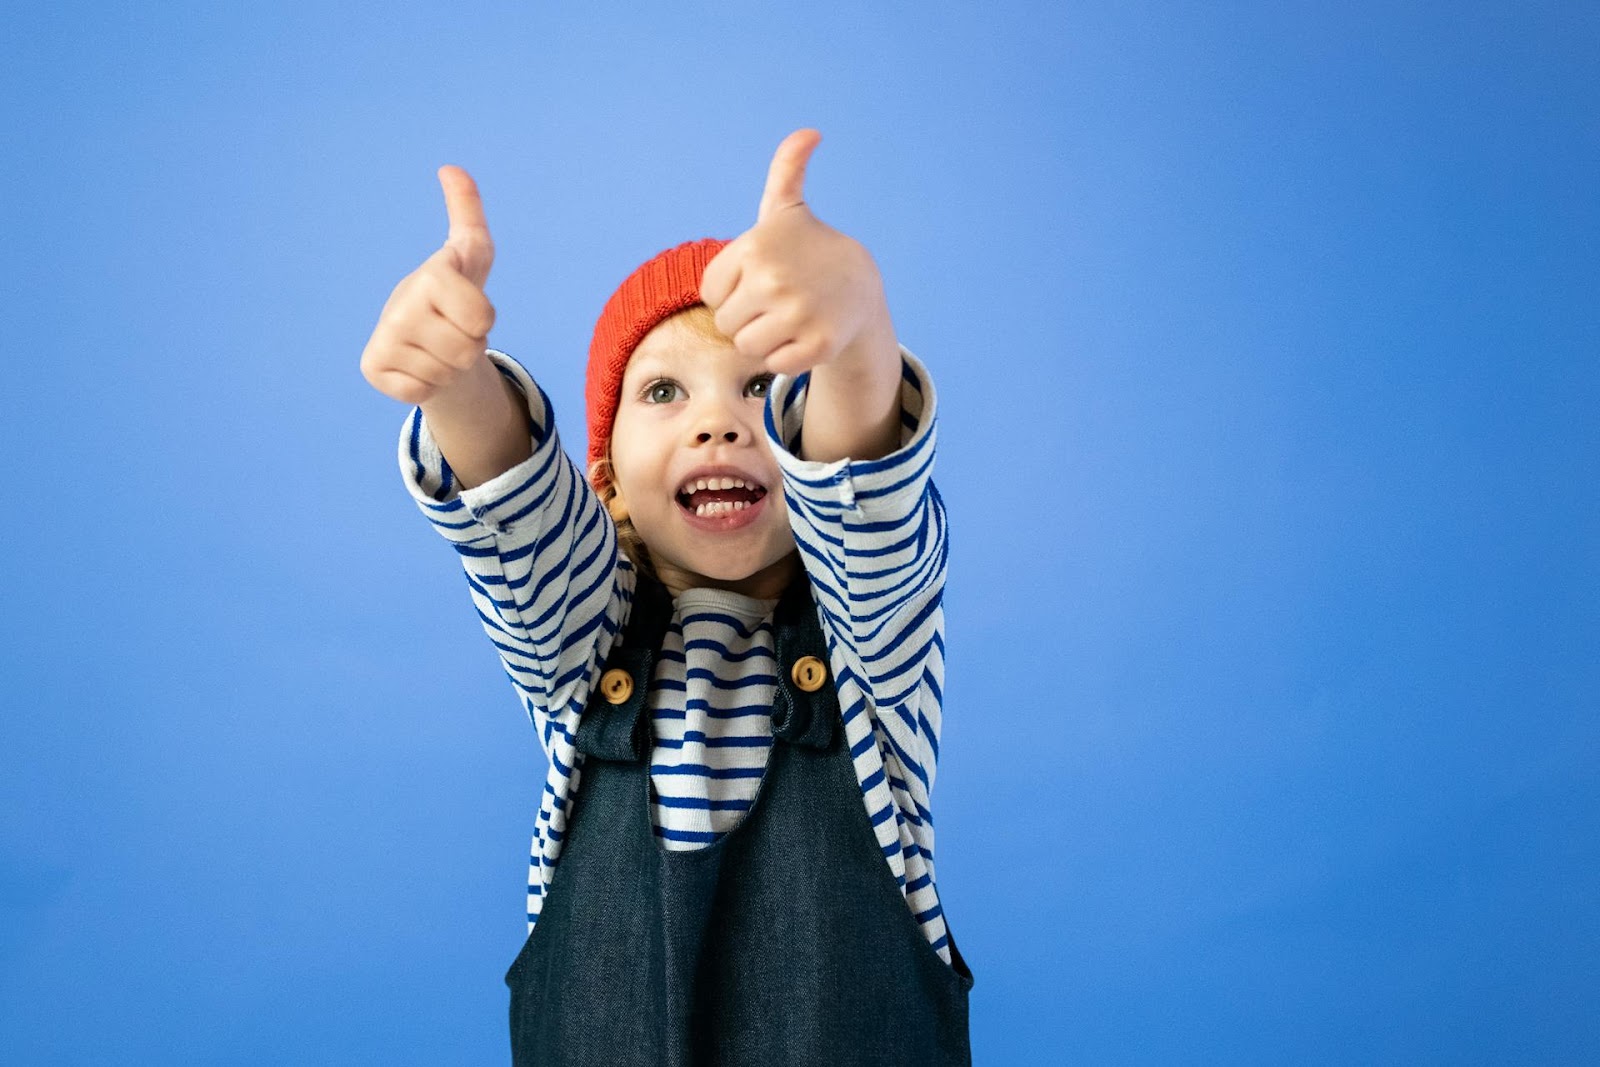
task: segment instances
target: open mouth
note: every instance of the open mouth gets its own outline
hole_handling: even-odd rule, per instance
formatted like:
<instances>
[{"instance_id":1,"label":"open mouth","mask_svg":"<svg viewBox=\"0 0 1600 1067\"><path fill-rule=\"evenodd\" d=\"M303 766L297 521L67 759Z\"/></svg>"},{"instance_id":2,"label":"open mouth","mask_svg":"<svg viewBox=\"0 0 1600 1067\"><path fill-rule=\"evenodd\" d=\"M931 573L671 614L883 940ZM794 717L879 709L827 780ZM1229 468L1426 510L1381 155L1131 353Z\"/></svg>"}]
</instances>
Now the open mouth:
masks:
<instances>
[{"instance_id":1,"label":"open mouth","mask_svg":"<svg viewBox=\"0 0 1600 1067\"><path fill-rule=\"evenodd\" d=\"M711 518L733 514L751 507L767 495L768 490L758 483L734 476L697 478L686 483L677 491L676 500L680 506L698 517Z\"/></svg>"}]
</instances>

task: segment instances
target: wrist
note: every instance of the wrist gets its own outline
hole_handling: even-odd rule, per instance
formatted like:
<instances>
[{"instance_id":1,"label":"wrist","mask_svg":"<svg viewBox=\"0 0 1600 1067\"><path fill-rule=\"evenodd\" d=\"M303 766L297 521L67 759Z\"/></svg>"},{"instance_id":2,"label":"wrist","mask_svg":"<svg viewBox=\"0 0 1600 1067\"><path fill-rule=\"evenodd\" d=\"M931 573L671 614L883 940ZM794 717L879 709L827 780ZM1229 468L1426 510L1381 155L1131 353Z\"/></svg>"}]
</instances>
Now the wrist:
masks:
<instances>
[{"instance_id":1,"label":"wrist","mask_svg":"<svg viewBox=\"0 0 1600 1067\"><path fill-rule=\"evenodd\" d=\"M872 313L863 328L842 348L834 359L818 366L818 371L827 366L824 376L851 382L858 386L871 389L876 382L881 392L883 382L898 382L900 371L899 346L895 330L885 305L880 304Z\"/></svg>"},{"instance_id":2,"label":"wrist","mask_svg":"<svg viewBox=\"0 0 1600 1067\"><path fill-rule=\"evenodd\" d=\"M438 447L456 475L462 490L478 486L532 456L532 445L526 399L486 355L470 372L447 390L441 390L419 407Z\"/></svg>"},{"instance_id":3,"label":"wrist","mask_svg":"<svg viewBox=\"0 0 1600 1067\"><path fill-rule=\"evenodd\" d=\"M471 367L453 380L449 385L441 387L418 405L426 418L433 422L433 416L451 417L474 411L482 413L487 405L495 404L503 382L503 377L486 354L480 354Z\"/></svg>"}]
</instances>

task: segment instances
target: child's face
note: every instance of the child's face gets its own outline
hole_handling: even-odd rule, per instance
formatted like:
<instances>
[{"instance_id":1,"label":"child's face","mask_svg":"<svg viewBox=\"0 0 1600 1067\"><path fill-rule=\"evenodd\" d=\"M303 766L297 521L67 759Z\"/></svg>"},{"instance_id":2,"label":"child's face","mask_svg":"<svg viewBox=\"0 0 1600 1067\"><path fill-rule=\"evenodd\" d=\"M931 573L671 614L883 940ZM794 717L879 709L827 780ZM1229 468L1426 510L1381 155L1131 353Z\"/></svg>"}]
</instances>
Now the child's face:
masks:
<instances>
[{"instance_id":1,"label":"child's face","mask_svg":"<svg viewBox=\"0 0 1600 1067\"><path fill-rule=\"evenodd\" d=\"M758 597L778 597L796 568L796 550L785 509L779 469L766 442L762 417L770 378L760 360L740 355L730 342L711 342L672 317L657 325L637 346L626 368L610 444L613 480L661 580L674 594L698 585L725 588Z\"/></svg>"}]
</instances>

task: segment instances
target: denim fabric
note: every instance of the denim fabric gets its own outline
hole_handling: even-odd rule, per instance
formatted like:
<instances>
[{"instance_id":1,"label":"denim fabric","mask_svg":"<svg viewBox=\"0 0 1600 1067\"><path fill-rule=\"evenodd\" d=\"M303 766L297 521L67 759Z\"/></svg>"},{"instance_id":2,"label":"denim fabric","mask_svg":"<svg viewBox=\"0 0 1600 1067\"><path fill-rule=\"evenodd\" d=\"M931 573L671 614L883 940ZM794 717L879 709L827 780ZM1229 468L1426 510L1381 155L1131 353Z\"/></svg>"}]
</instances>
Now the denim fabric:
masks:
<instances>
[{"instance_id":1,"label":"denim fabric","mask_svg":"<svg viewBox=\"0 0 1600 1067\"><path fill-rule=\"evenodd\" d=\"M764 1065L969 1065L968 992L974 980L951 935L952 967L928 944L874 837L845 740L833 681L810 695L791 684L790 667L803 654L828 658L807 583L800 581L781 599L775 618L781 683L774 707L775 738L755 804L732 831L707 848L668 852L657 843L650 820L650 718L643 699L656 650L670 620L671 602L659 585L642 582L622 645L607 665L635 672L634 698L615 708L597 696L586 709L577 742L586 759L561 859L537 924L508 973L513 1064L561 1067L680 1067Z\"/></svg>"}]
</instances>

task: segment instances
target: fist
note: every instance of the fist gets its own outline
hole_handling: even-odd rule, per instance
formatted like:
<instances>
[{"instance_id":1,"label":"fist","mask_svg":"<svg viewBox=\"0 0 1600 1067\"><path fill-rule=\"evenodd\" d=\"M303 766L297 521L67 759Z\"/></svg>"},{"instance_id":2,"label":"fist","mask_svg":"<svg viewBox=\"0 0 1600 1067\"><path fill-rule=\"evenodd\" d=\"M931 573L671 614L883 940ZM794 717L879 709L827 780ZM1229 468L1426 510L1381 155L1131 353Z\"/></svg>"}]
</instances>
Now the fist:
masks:
<instances>
[{"instance_id":1,"label":"fist","mask_svg":"<svg viewBox=\"0 0 1600 1067\"><path fill-rule=\"evenodd\" d=\"M888 317L881 277L865 246L816 219L804 201L803 189L806 165L821 136L817 130L803 129L790 134L779 146L770 164L755 226L728 244L706 267L701 284L701 300L714 311L717 328L744 354L759 359L774 373L796 374L831 360L870 330L882 328Z\"/></svg>"},{"instance_id":2,"label":"fist","mask_svg":"<svg viewBox=\"0 0 1600 1067\"><path fill-rule=\"evenodd\" d=\"M450 226L443 246L397 284L383 308L359 362L364 378L381 393L407 404L422 404L464 380L486 358L487 338L496 314L483 290L495 255L478 189L469 174L457 166L443 166L438 171Z\"/></svg>"}]
</instances>

